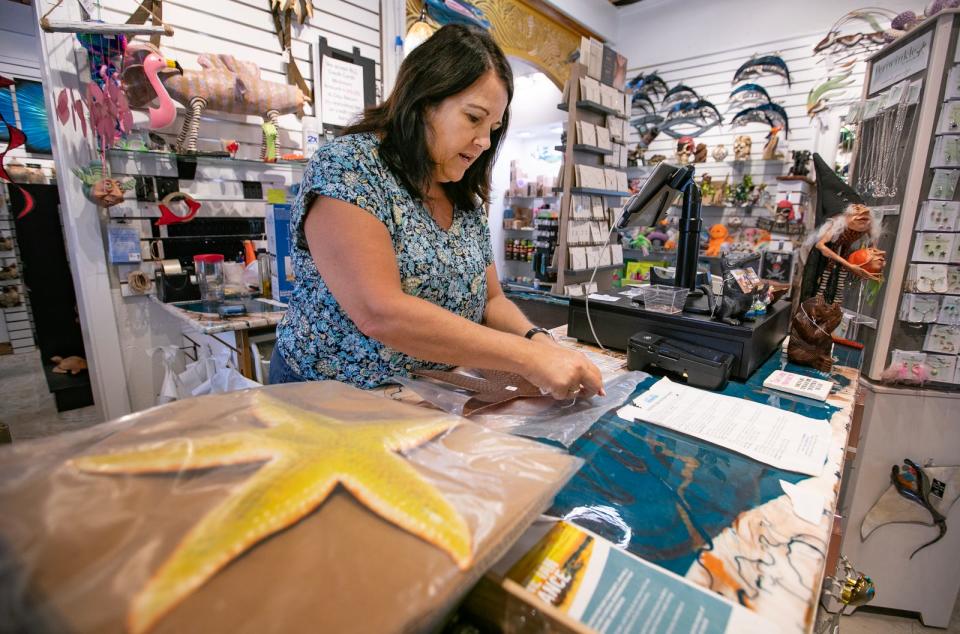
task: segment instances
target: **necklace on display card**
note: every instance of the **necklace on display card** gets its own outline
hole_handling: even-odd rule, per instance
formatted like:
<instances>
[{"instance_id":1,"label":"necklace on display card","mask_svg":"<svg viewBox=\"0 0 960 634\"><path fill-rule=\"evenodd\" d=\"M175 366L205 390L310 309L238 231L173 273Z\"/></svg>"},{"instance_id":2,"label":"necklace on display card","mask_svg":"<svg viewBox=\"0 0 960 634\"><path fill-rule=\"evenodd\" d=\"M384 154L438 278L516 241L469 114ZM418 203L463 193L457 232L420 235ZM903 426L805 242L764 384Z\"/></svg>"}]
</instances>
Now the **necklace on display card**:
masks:
<instances>
[{"instance_id":1,"label":"necklace on display card","mask_svg":"<svg viewBox=\"0 0 960 634\"><path fill-rule=\"evenodd\" d=\"M937 323L947 325L956 326L960 326L960 296L944 296L942 299Z\"/></svg>"},{"instance_id":2,"label":"necklace on display card","mask_svg":"<svg viewBox=\"0 0 960 634\"><path fill-rule=\"evenodd\" d=\"M960 171L954 170L936 169L931 184L928 198L936 200L952 200L956 191L957 185L960 178Z\"/></svg>"},{"instance_id":3,"label":"necklace on display card","mask_svg":"<svg viewBox=\"0 0 960 634\"><path fill-rule=\"evenodd\" d=\"M938 129L938 134L954 134L960 131L960 101L947 101L942 104L941 114Z\"/></svg>"},{"instance_id":4,"label":"necklace on display card","mask_svg":"<svg viewBox=\"0 0 960 634\"><path fill-rule=\"evenodd\" d=\"M960 166L960 137L951 135L943 135L937 137L935 143L930 167L955 167Z\"/></svg>"}]
</instances>

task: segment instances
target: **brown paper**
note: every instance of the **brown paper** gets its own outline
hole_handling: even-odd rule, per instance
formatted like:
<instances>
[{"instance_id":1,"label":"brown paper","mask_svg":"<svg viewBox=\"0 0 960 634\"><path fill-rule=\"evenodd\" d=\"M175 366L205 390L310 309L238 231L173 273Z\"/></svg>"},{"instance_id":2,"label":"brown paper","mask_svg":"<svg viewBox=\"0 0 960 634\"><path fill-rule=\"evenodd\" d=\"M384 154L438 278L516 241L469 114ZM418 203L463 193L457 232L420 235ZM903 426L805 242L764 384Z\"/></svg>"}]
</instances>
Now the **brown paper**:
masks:
<instances>
[{"instance_id":1,"label":"brown paper","mask_svg":"<svg viewBox=\"0 0 960 634\"><path fill-rule=\"evenodd\" d=\"M248 412L256 392L348 422L421 417L434 419L445 414L400 403L332 382L291 384L185 400L59 437L8 446L0 454L0 622L19 624L25 631L122 632L130 601L165 560L192 526L239 484L261 467L257 464L160 475L110 475L81 473L67 463L69 459L171 438L204 436L261 426ZM154 632L375 632L416 631L436 626L463 593L548 504L579 464L579 460L545 445L488 430L460 419L461 423L442 436L404 454L405 459L455 507L471 529L473 565L461 572L448 553L374 514L339 485L319 507L285 531L271 535L229 563L158 622Z\"/></svg>"}]
</instances>

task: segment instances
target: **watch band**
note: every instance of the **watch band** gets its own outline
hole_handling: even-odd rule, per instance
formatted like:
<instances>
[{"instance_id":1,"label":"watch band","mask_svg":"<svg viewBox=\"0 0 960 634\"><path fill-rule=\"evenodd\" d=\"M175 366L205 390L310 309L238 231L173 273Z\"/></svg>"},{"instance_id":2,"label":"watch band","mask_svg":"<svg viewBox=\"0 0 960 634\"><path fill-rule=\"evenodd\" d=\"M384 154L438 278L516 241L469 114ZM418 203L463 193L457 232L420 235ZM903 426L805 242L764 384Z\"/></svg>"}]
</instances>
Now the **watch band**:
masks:
<instances>
[{"instance_id":1,"label":"watch band","mask_svg":"<svg viewBox=\"0 0 960 634\"><path fill-rule=\"evenodd\" d=\"M548 330L541 327L532 327L524 336L525 338L530 339L535 335L541 333L546 335L552 339L550 340L554 340L552 333Z\"/></svg>"}]
</instances>

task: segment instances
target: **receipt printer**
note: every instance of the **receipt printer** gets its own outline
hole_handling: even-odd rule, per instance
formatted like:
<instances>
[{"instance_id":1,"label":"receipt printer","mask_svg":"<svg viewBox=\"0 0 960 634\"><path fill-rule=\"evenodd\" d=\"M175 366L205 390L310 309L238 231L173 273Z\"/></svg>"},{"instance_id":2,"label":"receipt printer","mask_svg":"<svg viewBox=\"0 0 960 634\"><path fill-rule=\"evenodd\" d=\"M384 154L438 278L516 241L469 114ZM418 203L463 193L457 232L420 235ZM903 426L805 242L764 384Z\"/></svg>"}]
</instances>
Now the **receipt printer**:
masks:
<instances>
[{"instance_id":1,"label":"receipt printer","mask_svg":"<svg viewBox=\"0 0 960 634\"><path fill-rule=\"evenodd\" d=\"M628 370L646 370L656 368L683 377L690 386L713 390L722 389L726 386L734 360L734 355L645 332L638 332L629 339L627 359Z\"/></svg>"}]
</instances>

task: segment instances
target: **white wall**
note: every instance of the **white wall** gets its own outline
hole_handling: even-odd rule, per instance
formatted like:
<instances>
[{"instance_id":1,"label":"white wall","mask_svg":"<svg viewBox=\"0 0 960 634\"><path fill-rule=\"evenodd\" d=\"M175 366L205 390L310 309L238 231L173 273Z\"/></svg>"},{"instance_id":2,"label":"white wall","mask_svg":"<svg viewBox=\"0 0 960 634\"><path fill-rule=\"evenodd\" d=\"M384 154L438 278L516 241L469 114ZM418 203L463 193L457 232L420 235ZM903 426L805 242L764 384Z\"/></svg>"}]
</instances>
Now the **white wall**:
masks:
<instances>
[{"instance_id":1,"label":"white wall","mask_svg":"<svg viewBox=\"0 0 960 634\"><path fill-rule=\"evenodd\" d=\"M802 3L783 0L682 0L645 0L620 9L614 42L619 52L628 58L630 68L652 66L658 63L684 59L694 59L701 55L733 49L755 49L757 53L768 50L779 41L803 35L824 35L834 22L847 12L869 5L882 7L895 11L912 10L919 13L927 3L914 0L884 0L873 2L858 0L806 0Z\"/></svg>"},{"instance_id":2,"label":"white wall","mask_svg":"<svg viewBox=\"0 0 960 634\"><path fill-rule=\"evenodd\" d=\"M605 0L546 0L547 3L586 27L607 41L614 40L618 37L620 15L617 8Z\"/></svg>"},{"instance_id":3,"label":"white wall","mask_svg":"<svg viewBox=\"0 0 960 634\"><path fill-rule=\"evenodd\" d=\"M505 270L502 221L504 206L503 194L510 186L510 161L517 160L529 175L534 176L538 173L556 175L559 169L559 164L552 169L530 158L537 144L549 143L551 139L554 146L560 144L560 133L551 131L560 127L567 114L556 108L561 100L561 92L543 73L535 72L515 77L514 97L510 109L510 126L493 171L492 184L492 198L488 216L498 271L503 278ZM517 75L530 71L526 64L512 60Z\"/></svg>"},{"instance_id":4,"label":"white wall","mask_svg":"<svg viewBox=\"0 0 960 634\"><path fill-rule=\"evenodd\" d=\"M803 4L754 0L686 0L682 3L668 0L647 0L621 10L615 46L628 60L628 77L632 78L640 72L658 71L670 87L682 82L692 87L718 107L727 122L696 138L711 149L721 142L731 154L734 135L748 134L753 140L753 158L760 158L768 127L760 123L733 129L727 125L738 110L727 112L733 76L737 68L754 54L779 53L791 71L792 87L775 77L765 76L757 80L789 114L791 132L789 139L781 137L780 148L789 159L788 150L820 151L828 162L832 159L838 132L838 116L847 110L842 102L860 98L865 64L855 66L853 78L857 81L842 95L830 100L836 106L823 121L829 127L819 130L808 118L805 105L808 92L826 78L827 72L819 57L813 56L813 47L843 14L864 4L853 0L812 0ZM674 155L676 141L662 133L646 154ZM900 0L886 0L881 4L892 10L921 9L916 3ZM729 165L714 164L711 158L701 169L723 178L729 171ZM631 135L631 143L636 143L636 132Z\"/></svg>"}]
</instances>

